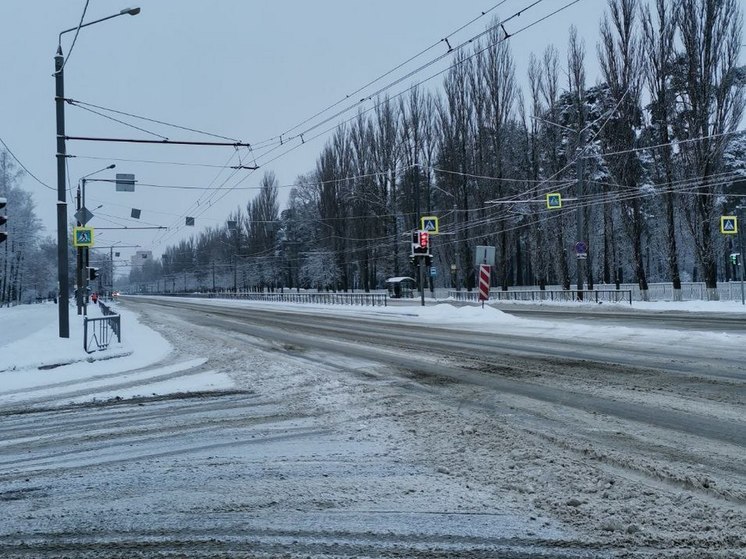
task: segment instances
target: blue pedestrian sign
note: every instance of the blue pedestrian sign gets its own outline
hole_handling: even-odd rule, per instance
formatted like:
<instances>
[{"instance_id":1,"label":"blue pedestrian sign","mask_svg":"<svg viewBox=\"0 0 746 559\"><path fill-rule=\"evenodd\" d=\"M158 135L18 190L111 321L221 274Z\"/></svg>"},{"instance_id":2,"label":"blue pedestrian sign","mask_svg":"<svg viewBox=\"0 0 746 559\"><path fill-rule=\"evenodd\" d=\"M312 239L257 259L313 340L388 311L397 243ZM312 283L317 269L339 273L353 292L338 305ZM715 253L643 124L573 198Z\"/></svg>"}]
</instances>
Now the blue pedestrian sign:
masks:
<instances>
[{"instance_id":1,"label":"blue pedestrian sign","mask_svg":"<svg viewBox=\"0 0 746 559\"><path fill-rule=\"evenodd\" d=\"M437 274L436 267L432 266L430 269L430 276L432 277L436 277Z\"/></svg>"},{"instance_id":2,"label":"blue pedestrian sign","mask_svg":"<svg viewBox=\"0 0 746 559\"><path fill-rule=\"evenodd\" d=\"M425 231L432 235L433 234L439 234L439 224L437 216L422 216L421 219L421 230Z\"/></svg>"},{"instance_id":3,"label":"blue pedestrian sign","mask_svg":"<svg viewBox=\"0 0 746 559\"><path fill-rule=\"evenodd\" d=\"M736 216L721 216L720 230L722 234L738 234L738 225Z\"/></svg>"},{"instance_id":4,"label":"blue pedestrian sign","mask_svg":"<svg viewBox=\"0 0 746 559\"><path fill-rule=\"evenodd\" d=\"M560 209L562 206L562 197L560 193L546 193L546 205L547 209Z\"/></svg>"},{"instance_id":5,"label":"blue pedestrian sign","mask_svg":"<svg viewBox=\"0 0 746 559\"><path fill-rule=\"evenodd\" d=\"M588 249L587 244L583 241L578 241L575 245L575 251L578 259L582 259L587 258Z\"/></svg>"},{"instance_id":6,"label":"blue pedestrian sign","mask_svg":"<svg viewBox=\"0 0 746 559\"><path fill-rule=\"evenodd\" d=\"M73 245L76 247L92 247L93 245L94 229L91 227L73 227Z\"/></svg>"}]
</instances>

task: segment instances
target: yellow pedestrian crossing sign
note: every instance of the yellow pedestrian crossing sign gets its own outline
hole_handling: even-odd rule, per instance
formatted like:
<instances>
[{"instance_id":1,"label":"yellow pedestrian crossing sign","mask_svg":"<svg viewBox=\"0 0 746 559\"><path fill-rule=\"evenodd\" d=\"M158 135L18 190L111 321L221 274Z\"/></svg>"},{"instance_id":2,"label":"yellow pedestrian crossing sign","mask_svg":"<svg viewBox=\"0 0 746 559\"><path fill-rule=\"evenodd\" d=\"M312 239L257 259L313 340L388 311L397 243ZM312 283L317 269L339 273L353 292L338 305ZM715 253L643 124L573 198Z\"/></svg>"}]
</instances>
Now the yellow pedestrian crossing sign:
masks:
<instances>
[{"instance_id":1,"label":"yellow pedestrian crossing sign","mask_svg":"<svg viewBox=\"0 0 746 559\"><path fill-rule=\"evenodd\" d=\"M562 207L562 198L560 193L546 193L546 207L549 209L558 209Z\"/></svg>"},{"instance_id":2,"label":"yellow pedestrian crossing sign","mask_svg":"<svg viewBox=\"0 0 746 559\"><path fill-rule=\"evenodd\" d=\"M738 234L738 225L736 216L721 216L720 228L721 234Z\"/></svg>"},{"instance_id":3,"label":"yellow pedestrian crossing sign","mask_svg":"<svg viewBox=\"0 0 746 559\"><path fill-rule=\"evenodd\" d=\"M73 227L73 245L76 247L93 247L94 229L91 227Z\"/></svg>"},{"instance_id":4,"label":"yellow pedestrian crossing sign","mask_svg":"<svg viewBox=\"0 0 746 559\"><path fill-rule=\"evenodd\" d=\"M433 234L439 234L439 224L437 216L425 216L421 218L421 230L425 231L432 235Z\"/></svg>"}]
</instances>

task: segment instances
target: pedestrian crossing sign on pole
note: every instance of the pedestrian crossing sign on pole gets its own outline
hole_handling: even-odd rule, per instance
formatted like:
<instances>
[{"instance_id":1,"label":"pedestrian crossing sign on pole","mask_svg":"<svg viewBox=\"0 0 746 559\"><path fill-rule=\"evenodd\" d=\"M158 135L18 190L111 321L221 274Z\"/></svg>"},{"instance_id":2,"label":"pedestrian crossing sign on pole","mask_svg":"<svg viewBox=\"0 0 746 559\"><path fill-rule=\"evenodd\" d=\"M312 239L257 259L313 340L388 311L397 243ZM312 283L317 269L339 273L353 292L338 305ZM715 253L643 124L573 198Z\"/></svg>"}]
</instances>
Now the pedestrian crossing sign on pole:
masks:
<instances>
[{"instance_id":1,"label":"pedestrian crossing sign on pole","mask_svg":"<svg viewBox=\"0 0 746 559\"><path fill-rule=\"evenodd\" d=\"M546 193L546 205L547 209L560 209L562 206L562 198L560 193Z\"/></svg>"},{"instance_id":2,"label":"pedestrian crossing sign on pole","mask_svg":"<svg viewBox=\"0 0 746 559\"><path fill-rule=\"evenodd\" d=\"M439 224L437 216L422 216L421 219L421 230L425 231L432 235L439 233Z\"/></svg>"},{"instance_id":3,"label":"pedestrian crossing sign on pole","mask_svg":"<svg viewBox=\"0 0 746 559\"><path fill-rule=\"evenodd\" d=\"M737 217L735 216L721 216L720 228L721 234L737 234L738 230Z\"/></svg>"},{"instance_id":4,"label":"pedestrian crossing sign on pole","mask_svg":"<svg viewBox=\"0 0 746 559\"><path fill-rule=\"evenodd\" d=\"M93 247L94 229L91 227L73 227L73 243L74 247Z\"/></svg>"}]
</instances>

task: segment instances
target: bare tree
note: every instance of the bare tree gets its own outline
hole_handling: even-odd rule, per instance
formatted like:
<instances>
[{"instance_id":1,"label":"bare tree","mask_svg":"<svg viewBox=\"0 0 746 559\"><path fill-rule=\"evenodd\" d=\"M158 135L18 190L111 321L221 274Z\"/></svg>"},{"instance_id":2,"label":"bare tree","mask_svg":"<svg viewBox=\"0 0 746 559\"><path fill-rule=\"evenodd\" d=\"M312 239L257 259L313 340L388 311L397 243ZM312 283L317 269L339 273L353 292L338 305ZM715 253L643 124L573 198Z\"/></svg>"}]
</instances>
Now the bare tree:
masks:
<instances>
[{"instance_id":1,"label":"bare tree","mask_svg":"<svg viewBox=\"0 0 746 559\"><path fill-rule=\"evenodd\" d=\"M656 162L654 176L657 182L664 187L665 222L666 228L663 235L666 240L668 272L673 285L674 300L682 300L675 214L676 196L674 188L674 174L670 130L673 124L673 115L675 108L675 97L672 91L672 80L676 54L675 47L676 29L680 0L655 0L656 15L654 19L649 5L643 6L642 19L645 74L651 100L650 109L651 126L654 133L652 143L661 146L652 150L652 155Z\"/></svg>"},{"instance_id":2,"label":"bare tree","mask_svg":"<svg viewBox=\"0 0 746 559\"><path fill-rule=\"evenodd\" d=\"M647 300L648 287L643 258L643 235L645 224L640 187L641 165L636 151L636 131L641 125L641 109L639 105L641 87L642 53L637 26L638 0L609 0L610 18L607 14L601 24L601 43L599 47L599 56L603 75L610 94L610 102L614 104L604 135L605 145L610 155L606 156L608 167L613 179L619 187L618 199L622 207L623 222L632 247L632 260L643 299Z\"/></svg>"},{"instance_id":3,"label":"bare tree","mask_svg":"<svg viewBox=\"0 0 746 559\"><path fill-rule=\"evenodd\" d=\"M683 49L679 60L681 67L680 86L681 120L681 137L690 141L682 145L683 160L690 176L698 179L700 185L692 195L687 214L689 227L710 298L716 298L717 262L714 233L717 213L717 189L712 178L723 167L723 156L728 140L728 134L736 130L744 111L744 88L736 79L742 35L743 19L738 0L682 0L679 11L678 26Z\"/></svg>"}]
</instances>

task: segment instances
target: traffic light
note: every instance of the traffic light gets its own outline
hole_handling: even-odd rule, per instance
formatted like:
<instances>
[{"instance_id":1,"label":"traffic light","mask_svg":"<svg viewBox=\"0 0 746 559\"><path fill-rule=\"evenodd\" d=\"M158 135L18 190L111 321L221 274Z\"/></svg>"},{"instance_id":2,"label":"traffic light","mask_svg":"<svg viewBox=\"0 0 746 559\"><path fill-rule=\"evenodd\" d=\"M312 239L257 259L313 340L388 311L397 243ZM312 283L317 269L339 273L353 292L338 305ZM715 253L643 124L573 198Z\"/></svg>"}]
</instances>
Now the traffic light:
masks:
<instances>
[{"instance_id":1,"label":"traffic light","mask_svg":"<svg viewBox=\"0 0 746 559\"><path fill-rule=\"evenodd\" d=\"M739 259L740 253L732 253L728 256L730 256L730 260L731 264L735 266L739 264Z\"/></svg>"},{"instance_id":2,"label":"traffic light","mask_svg":"<svg viewBox=\"0 0 746 559\"><path fill-rule=\"evenodd\" d=\"M429 254L429 233L426 231L414 231L412 234L412 251L411 256L424 255Z\"/></svg>"},{"instance_id":3,"label":"traffic light","mask_svg":"<svg viewBox=\"0 0 746 559\"><path fill-rule=\"evenodd\" d=\"M87 268L88 272L88 279L89 281L93 281L97 279L99 275L99 269L94 267L89 267Z\"/></svg>"},{"instance_id":4,"label":"traffic light","mask_svg":"<svg viewBox=\"0 0 746 559\"><path fill-rule=\"evenodd\" d=\"M7 203L7 199L4 197L0 197L0 209L6 208ZM8 237L8 232L0 232L0 243L6 241ZM7 215L0 215L0 226L6 225L7 221Z\"/></svg>"}]
</instances>

